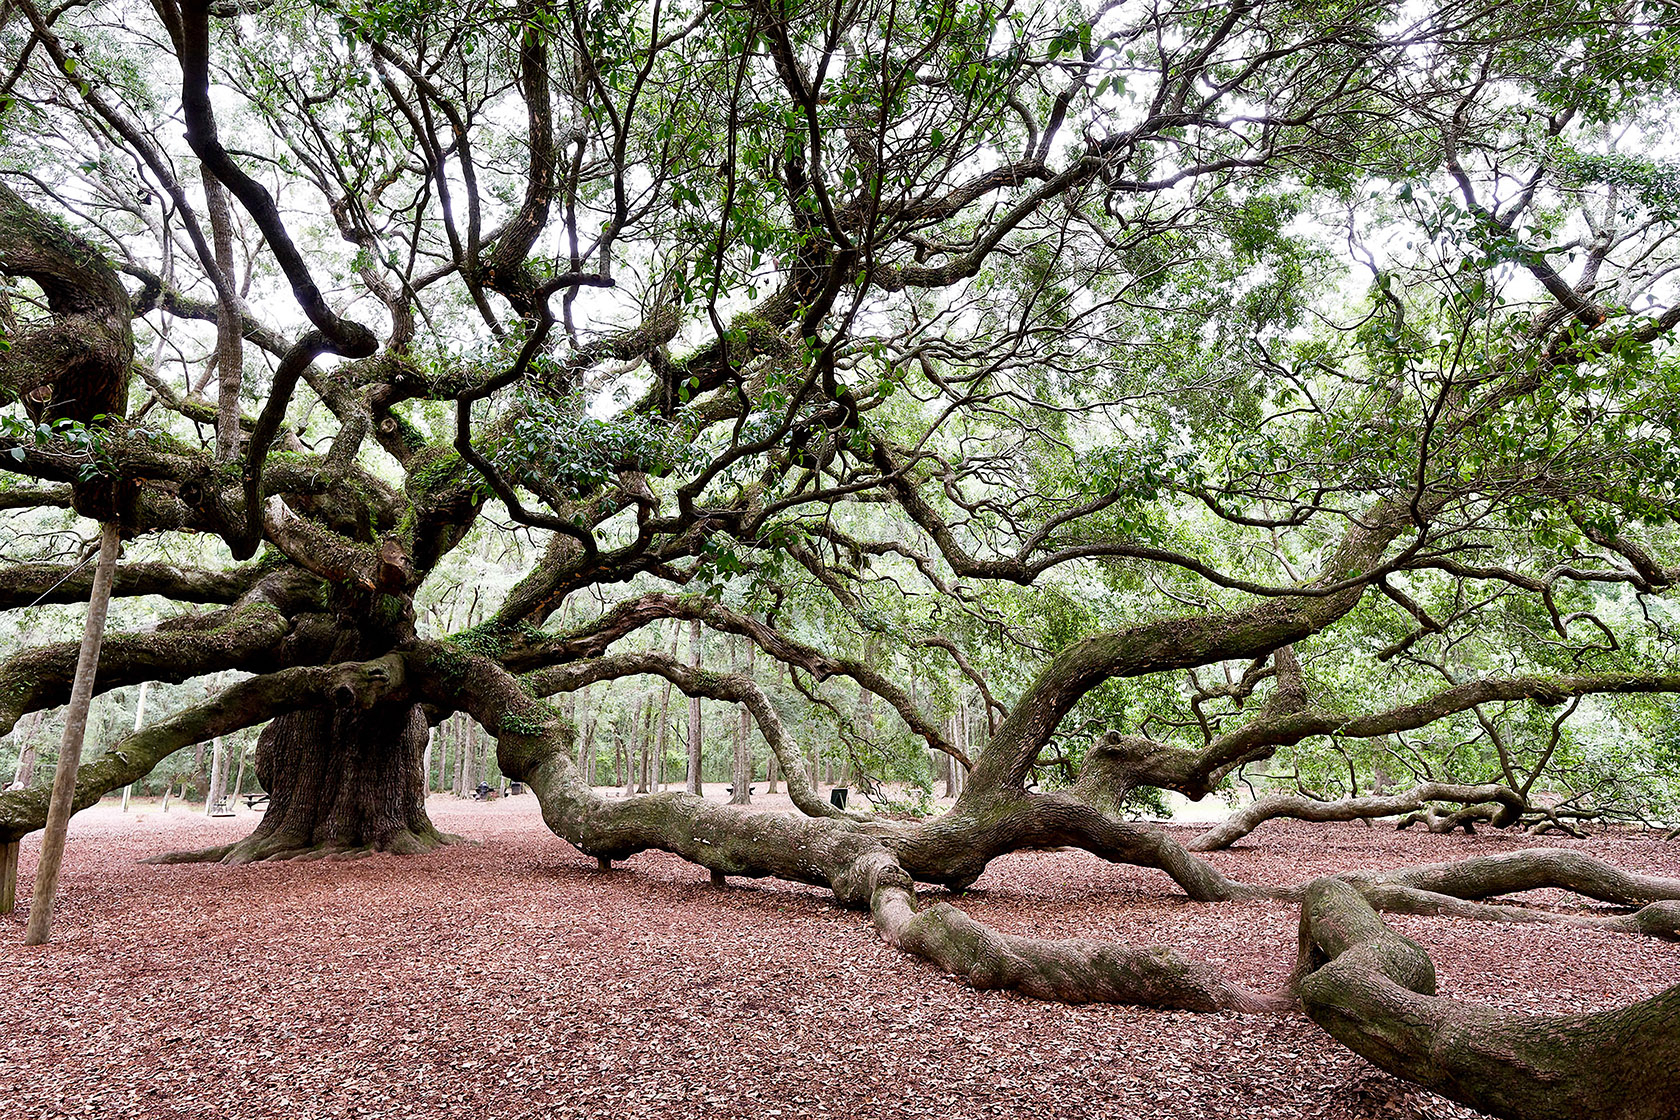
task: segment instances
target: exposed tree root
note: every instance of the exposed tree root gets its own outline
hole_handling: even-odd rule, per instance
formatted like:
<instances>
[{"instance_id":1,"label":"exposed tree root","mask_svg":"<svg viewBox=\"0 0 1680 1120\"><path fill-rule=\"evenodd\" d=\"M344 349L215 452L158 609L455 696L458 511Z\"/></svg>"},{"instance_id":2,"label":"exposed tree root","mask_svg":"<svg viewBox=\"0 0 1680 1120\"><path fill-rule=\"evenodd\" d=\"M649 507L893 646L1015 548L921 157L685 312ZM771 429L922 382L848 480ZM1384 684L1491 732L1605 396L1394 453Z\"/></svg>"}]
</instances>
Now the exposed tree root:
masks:
<instances>
[{"instance_id":1,"label":"exposed tree root","mask_svg":"<svg viewBox=\"0 0 1680 1120\"><path fill-rule=\"evenodd\" d=\"M1267 821L1281 817L1316 822L1348 821L1425 812L1432 801L1449 801L1467 805L1494 803L1496 807L1485 811L1483 818L1499 828L1515 823L1528 806L1520 794L1503 785L1469 786L1425 783L1399 794L1324 801L1298 794L1284 793L1269 795L1240 810L1186 845L1196 852L1224 849Z\"/></svg>"},{"instance_id":2,"label":"exposed tree root","mask_svg":"<svg viewBox=\"0 0 1680 1120\"><path fill-rule=\"evenodd\" d=\"M1581 1120L1584 1116L1612 1120L1663 1120L1680 1114L1680 1083L1673 1074L1680 1065L1680 986L1626 1008L1586 1015L1521 1016L1466 1002L1434 997L1434 969L1422 947L1386 928L1358 889L1340 879L1324 879L1309 887L1303 904L1297 972L1302 1003L1312 1019L1340 1041L1385 1070L1491 1114L1513 1120Z\"/></svg>"}]
</instances>

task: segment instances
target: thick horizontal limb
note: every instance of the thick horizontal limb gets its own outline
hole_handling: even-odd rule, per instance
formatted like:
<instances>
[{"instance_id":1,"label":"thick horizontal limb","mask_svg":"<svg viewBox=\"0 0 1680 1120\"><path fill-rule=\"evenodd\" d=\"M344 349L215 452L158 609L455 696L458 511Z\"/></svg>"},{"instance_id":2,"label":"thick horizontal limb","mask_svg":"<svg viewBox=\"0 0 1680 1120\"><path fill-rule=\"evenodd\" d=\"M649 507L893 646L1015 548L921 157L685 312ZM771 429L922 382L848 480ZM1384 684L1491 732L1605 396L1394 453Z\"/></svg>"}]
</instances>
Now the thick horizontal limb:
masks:
<instances>
[{"instance_id":1,"label":"thick horizontal limb","mask_svg":"<svg viewBox=\"0 0 1680 1120\"><path fill-rule=\"evenodd\" d=\"M10 485L0 488L0 510L25 509L46 507L59 508L70 508L74 501L74 492L68 484L46 484L42 485Z\"/></svg>"},{"instance_id":2,"label":"thick horizontal limb","mask_svg":"<svg viewBox=\"0 0 1680 1120\"><path fill-rule=\"evenodd\" d=\"M145 681L179 682L224 669L268 670L291 625L276 607L266 602L249 602L196 618L177 620L175 628L109 635L104 641L95 684L96 693ZM24 713L59 706L68 700L75 669L78 643L50 644L21 652L0 664L0 732L8 731Z\"/></svg>"},{"instance_id":3,"label":"thick horizontal limb","mask_svg":"<svg viewBox=\"0 0 1680 1120\"><path fill-rule=\"evenodd\" d=\"M1639 907L1658 901L1680 900L1680 880L1630 873L1583 852L1570 849L1534 848L1381 872L1348 872L1338 877L1359 887L1401 886L1471 900L1536 889L1561 889L1618 906Z\"/></svg>"},{"instance_id":4,"label":"thick horizontal limb","mask_svg":"<svg viewBox=\"0 0 1680 1120\"><path fill-rule=\"evenodd\" d=\"M176 601L231 604L249 591L263 573L254 567L221 572L159 563L131 563L117 568L112 596L160 595ZM92 565L21 564L0 570L0 609L11 609L45 603L86 603L92 586Z\"/></svg>"},{"instance_id":5,"label":"thick horizontal limb","mask_svg":"<svg viewBox=\"0 0 1680 1120\"><path fill-rule=\"evenodd\" d=\"M321 704L366 704L395 695L403 688L404 662L397 654L369 662L286 669L233 684L205 702L127 736L97 758L78 767L74 806L78 810L92 806L106 793L137 781L175 751L266 721L284 712ZM9 842L45 825L49 788L34 787L0 793L0 842Z\"/></svg>"},{"instance_id":6,"label":"thick horizontal limb","mask_svg":"<svg viewBox=\"0 0 1680 1120\"><path fill-rule=\"evenodd\" d=\"M945 902L917 911L913 893L904 885L890 884L877 891L872 908L876 925L887 942L932 962L977 989L1010 989L1035 998L1072 1003L1115 1002L1165 1009L1262 1011L1291 1006L1293 999L1254 992L1224 980L1213 969L1170 950L1145 949L1084 939L1037 939L1000 933Z\"/></svg>"}]
</instances>

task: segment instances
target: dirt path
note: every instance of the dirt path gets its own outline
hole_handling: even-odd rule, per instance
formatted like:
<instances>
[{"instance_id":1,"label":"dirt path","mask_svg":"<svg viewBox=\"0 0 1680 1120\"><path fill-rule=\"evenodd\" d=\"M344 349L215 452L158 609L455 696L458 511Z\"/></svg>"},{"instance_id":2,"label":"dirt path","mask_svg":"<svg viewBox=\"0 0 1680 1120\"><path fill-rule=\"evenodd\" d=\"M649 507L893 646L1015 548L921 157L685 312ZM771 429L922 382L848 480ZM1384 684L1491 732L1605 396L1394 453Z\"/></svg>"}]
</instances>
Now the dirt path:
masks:
<instances>
[{"instance_id":1,"label":"dirt path","mask_svg":"<svg viewBox=\"0 0 1680 1120\"><path fill-rule=\"evenodd\" d=\"M243 1117L840 1117L1366 1118L1456 1118L1474 1115L1386 1078L1296 1015L1239 1017L1052 1005L970 990L883 946L860 915L835 909L818 892L767 883L712 889L702 870L648 853L605 875L545 831L528 796L486 805L434 797L430 810L441 827L480 841L416 858L229 867L139 865L142 855L234 840L255 823L145 807L125 816L108 803L75 818L53 947L23 949L21 913L0 924L0 1099L10 1116ZM1162 876L1066 853L1002 859L960 903L1005 929L1169 945L1216 962L1250 984L1273 987L1287 970L1296 932L1294 908L1270 903L1191 905ZM1631 1001L1680 982L1680 948L1572 930L1401 918L1396 924L1431 948L1446 992L1542 1010L1580 1010ZM1350 826L1272 826L1214 862L1249 880L1292 881L1326 870L1440 859L1522 843L1502 835L1453 840ZM1603 837L1581 845L1627 868L1680 875L1680 847ZM26 842L22 886L26 896L35 850Z\"/></svg>"}]
</instances>

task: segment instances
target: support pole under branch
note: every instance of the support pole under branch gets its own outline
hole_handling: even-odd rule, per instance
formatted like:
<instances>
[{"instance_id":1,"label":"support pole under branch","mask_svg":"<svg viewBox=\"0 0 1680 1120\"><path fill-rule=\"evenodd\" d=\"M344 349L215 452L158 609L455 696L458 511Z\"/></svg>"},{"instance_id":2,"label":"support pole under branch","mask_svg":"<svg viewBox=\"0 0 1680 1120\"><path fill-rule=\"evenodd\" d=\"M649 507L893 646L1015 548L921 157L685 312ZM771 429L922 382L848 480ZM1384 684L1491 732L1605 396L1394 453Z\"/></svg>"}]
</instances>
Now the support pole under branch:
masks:
<instances>
[{"instance_id":1,"label":"support pole under branch","mask_svg":"<svg viewBox=\"0 0 1680 1120\"><path fill-rule=\"evenodd\" d=\"M50 927L84 739L120 543L119 524L113 520L102 523L99 553L59 757L57 763L25 937L25 945L43 945L50 939Z\"/></svg>"}]
</instances>

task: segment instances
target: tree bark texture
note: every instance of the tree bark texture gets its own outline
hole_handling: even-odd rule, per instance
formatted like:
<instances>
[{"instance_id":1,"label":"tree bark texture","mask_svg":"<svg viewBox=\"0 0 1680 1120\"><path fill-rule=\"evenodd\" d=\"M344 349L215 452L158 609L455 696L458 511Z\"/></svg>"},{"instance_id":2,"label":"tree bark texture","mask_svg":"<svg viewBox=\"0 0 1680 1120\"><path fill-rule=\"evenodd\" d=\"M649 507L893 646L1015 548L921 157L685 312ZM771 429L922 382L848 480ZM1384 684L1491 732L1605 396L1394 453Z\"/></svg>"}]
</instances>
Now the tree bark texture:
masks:
<instances>
[{"instance_id":1,"label":"tree bark texture","mask_svg":"<svg viewBox=\"0 0 1680 1120\"><path fill-rule=\"evenodd\" d=\"M352 855L375 851L409 854L430 850L448 841L426 816L423 762L428 728L421 706L398 700L365 710L357 708L312 708L280 715L268 724L257 740L256 776L271 798L263 819L249 837L234 844L205 851L159 857L160 862L214 859L229 863L304 857Z\"/></svg>"},{"instance_id":2,"label":"tree bark texture","mask_svg":"<svg viewBox=\"0 0 1680 1120\"><path fill-rule=\"evenodd\" d=\"M1313 884L1303 901L1298 969L1301 1000L1310 1018L1340 1041L1385 1070L1495 1116L1519 1120L1579 1120L1585 1116L1613 1120L1664 1120L1680 1113L1680 986L1628 1007L1593 1014L1526 1016L1435 995L1434 969L1422 946L1387 929L1361 893L1348 883L1332 879Z\"/></svg>"}]
</instances>

